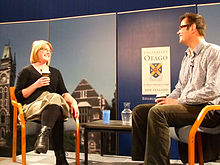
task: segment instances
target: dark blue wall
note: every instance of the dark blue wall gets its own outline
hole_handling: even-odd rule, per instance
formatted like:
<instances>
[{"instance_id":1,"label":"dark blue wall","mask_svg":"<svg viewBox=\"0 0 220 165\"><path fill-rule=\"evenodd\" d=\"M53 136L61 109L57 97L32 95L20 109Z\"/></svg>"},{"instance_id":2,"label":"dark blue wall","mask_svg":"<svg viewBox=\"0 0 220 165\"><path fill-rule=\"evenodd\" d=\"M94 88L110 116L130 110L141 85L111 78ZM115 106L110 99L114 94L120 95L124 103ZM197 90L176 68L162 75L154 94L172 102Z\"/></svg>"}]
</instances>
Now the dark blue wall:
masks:
<instances>
[{"instance_id":1,"label":"dark blue wall","mask_svg":"<svg viewBox=\"0 0 220 165\"><path fill-rule=\"evenodd\" d=\"M66 17L84 15L105 13L114 12L129 11L134 10L154 8L174 6L183 5L196 4L211 3L220 2L220 0L162 0L0 0L0 22L32 20L46 19Z\"/></svg>"}]
</instances>

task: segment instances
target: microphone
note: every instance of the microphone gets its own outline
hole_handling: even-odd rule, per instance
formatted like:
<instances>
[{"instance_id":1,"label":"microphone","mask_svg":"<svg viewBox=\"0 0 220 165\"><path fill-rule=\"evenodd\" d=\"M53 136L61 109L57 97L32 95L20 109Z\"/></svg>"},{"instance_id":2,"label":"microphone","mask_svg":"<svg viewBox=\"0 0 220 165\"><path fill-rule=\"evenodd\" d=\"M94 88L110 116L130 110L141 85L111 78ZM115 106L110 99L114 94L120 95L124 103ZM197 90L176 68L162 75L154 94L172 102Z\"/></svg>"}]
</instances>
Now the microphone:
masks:
<instances>
[{"instance_id":1,"label":"microphone","mask_svg":"<svg viewBox=\"0 0 220 165\"><path fill-rule=\"evenodd\" d=\"M192 59L190 63L190 67L193 68L194 66L194 59Z\"/></svg>"}]
</instances>

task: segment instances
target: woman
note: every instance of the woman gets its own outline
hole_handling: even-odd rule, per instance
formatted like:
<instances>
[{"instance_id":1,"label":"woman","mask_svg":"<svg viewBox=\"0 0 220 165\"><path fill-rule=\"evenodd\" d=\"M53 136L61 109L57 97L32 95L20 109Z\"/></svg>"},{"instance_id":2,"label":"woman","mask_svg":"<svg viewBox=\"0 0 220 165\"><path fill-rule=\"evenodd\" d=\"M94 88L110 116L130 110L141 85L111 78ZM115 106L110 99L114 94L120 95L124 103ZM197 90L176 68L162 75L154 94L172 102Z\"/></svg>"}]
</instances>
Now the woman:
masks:
<instances>
[{"instance_id":1,"label":"woman","mask_svg":"<svg viewBox=\"0 0 220 165\"><path fill-rule=\"evenodd\" d=\"M63 81L62 75L58 70L54 68L49 66L51 59L52 49L53 51L52 45L47 41L42 40L38 40L33 42L32 47L30 58L31 65L26 66L19 72L17 80L15 94L19 102L22 103L24 112L25 119L31 121L36 121L41 123L41 129L40 133L37 138L35 145L35 153L46 153L49 147L49 136L52 132L52 137L54 150L56 158L56 165L68 165L65 155L63 144L64 122L69 116L69 109L76 118L79 114L79 112L76 100L68 93ZM44 71L50 72L50 76L41 76Z\"/></svg>"}]
</instances>

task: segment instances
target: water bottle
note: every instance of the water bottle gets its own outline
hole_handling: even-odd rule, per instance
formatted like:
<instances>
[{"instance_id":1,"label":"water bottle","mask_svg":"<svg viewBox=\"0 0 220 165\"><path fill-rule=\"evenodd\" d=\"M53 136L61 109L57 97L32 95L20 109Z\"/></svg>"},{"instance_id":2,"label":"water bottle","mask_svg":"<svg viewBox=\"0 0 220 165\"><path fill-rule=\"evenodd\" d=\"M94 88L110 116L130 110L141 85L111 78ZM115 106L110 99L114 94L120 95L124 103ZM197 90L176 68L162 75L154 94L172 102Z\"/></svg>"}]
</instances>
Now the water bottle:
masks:
<instances>
[{"instance_id":1,"label":"water bottle","mask_svg":"<svg viewBox=\"0 0 220 165\"><path fill-rule=\"evenodd\" d=\"M121 111L122 123L124 125L132 125L132 112L130 108L130 102L124 102L123 105L124 103L124 108L122 112Z\"/></svg>"}]
</instances>

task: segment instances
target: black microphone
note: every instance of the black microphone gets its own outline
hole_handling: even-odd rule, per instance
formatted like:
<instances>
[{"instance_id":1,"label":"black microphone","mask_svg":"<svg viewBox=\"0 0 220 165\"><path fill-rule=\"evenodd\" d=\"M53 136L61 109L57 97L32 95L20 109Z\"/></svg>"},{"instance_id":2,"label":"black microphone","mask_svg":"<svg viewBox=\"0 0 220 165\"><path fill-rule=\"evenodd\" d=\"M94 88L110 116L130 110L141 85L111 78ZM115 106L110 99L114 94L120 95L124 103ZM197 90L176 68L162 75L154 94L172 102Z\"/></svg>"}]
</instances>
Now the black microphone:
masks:
<instances>
[{"instance_id":1,"label":"black microphone","mask_svg":"<svg viewBox=\"0 0 220 165\"><path fill-rule=\"evenodd\" d=\"M194 65L194 59L192 59L190 64L190 68L191 66L193 69Z\"/></svg>"}]
</instances>

